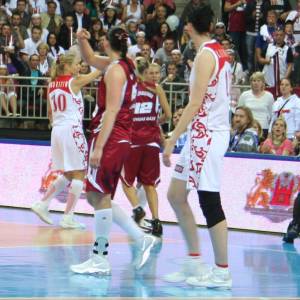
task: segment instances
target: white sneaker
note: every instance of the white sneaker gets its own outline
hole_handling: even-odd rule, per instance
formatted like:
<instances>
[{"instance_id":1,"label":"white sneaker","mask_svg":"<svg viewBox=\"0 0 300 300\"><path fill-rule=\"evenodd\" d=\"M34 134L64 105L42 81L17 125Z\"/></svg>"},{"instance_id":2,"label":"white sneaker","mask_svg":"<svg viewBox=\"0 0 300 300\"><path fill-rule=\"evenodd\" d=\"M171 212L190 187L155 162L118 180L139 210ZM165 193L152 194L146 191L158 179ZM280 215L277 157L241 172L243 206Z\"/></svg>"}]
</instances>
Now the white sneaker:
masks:
<instances>
[{"instance_id":1,"label":"white sneaker","mask_svg":"<svg viewBox=\"0 0 300 300\"><path fill-rule=\"evenodd\" d=\"M52 225L53 223L52 219L50 217L49 213L48 208L43 202L37 201L32 204L31 209L34 213L36 213L39 218L46 223Z\"/></svg>"},{"instance_id":2,"label":"white sneaker","mask_svg":"<svg viewBox=\"0 0 300 300\"><path fill-rule=\"evenodd\" d=\"M60 226L66 229L84 229L86 228L85 224L81 223L78 222L74 220L73 215L63 215L63 217L61 221L60 222Z\"/></svg>"},{"instance_id":3,"label":"white sneaker","mask_svg":"<svg viewBox=\"0 0 300 300\"><path fill-rule=\"evenodd\" d=\"M212 288L216 288L231 289L232 285L232 281L230 273L228 268L226 268L214 267L209 274L203 275L204 276L191 277L186 280L186 283L193 286Z\"/></svg>"},{"instance_id":4,"label":"white sneaker","mask_svg":"<svg viewBox=\"0 0 300 300\"><path fill-rule=\"evenodd\" d=\"M164 276L163 275L163 280L169 282L173 283L177 283L185 281L190 277L193 277L198 276L201 274L210 273L210 269L208 265L203 262L202 258L187 257L184 261L183 263L180 271L168 274Z\"/></svg>"},{"instance_id":5,"label":"white sneaker","mask_svg":"<svg viewBox=\"0 0 300 300\"><path fill-rule=\"evenodd\" d=\"M106 257L102 255L96 254L93 253L90 258L86 261L80 264L75 265L71 265L70 268L74 273L83 274L96 274L96 273L100 275L110 275L111 273L111 268L109 263Z\"/></svg>"},{"instance_id":6,"label":"white sneaker","mask_svg":"<svg viewBox=\"0 0 300 300\"><path fill-rule=\"evenodd\" d=\"M138 248L139 248L137 256L134 262L135 267L136 269L140 269L145 265L149 258L151 253L151 251L155 245L162 241L161 240L151 235L144 235L144 236L137 244Z\"/></svg>"}]
</instances>

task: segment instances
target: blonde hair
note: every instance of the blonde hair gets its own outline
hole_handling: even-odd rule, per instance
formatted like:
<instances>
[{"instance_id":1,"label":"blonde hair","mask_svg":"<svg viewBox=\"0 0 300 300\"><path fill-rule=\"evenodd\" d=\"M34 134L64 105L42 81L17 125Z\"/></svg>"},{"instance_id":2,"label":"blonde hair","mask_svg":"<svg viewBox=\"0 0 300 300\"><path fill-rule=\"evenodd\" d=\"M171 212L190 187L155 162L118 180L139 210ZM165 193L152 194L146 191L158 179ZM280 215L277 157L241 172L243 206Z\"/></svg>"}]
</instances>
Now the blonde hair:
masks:
<instances>
[{"instance_id":1,"label":"blonde hair","mask_svg":"<svg viewBox=\"0 0 300 300\"><path fill-rule=\"evenodd\" d=\"M63 75L65 67L65 65L67 65L71 66L75 60L76 59L76 55L72 53L71 54L61 55L57 58L57 59L53 64L51 68L51 80L55 80L57 76L62 75Z\"/></svg>"},{"instance_id":2,"label":"blonde hair","mask_svg":"<svg viewBox=\"0 0 300 300\"><path fill-rule=\"evenodd\" d=\"M282 121L284 125L285 130L281 139L281 143L283 143L287 138L287 124L284 118L280 116L281 117L279 117L272 123L271 132L271 138L273 142L274 137L273 130L274 126L277 121Z\"/></svg>"},{"instance_id":3,"label":"blonde hair","mask_svg":"<svg viewBox=\"0 0 300 300\"><path fill-rule=\"evenodd\" d=\"M263 82L265 85L265 78L263 73L258 71L259 72L255 72L251 75L250 79L250 83L251 82L255 80L259 80Z\"/></svg>"},{"instance_id":4,"label":"blonde hair","mask_svg":"<svg viewBox=\"0 0 300 300\"><path fill-rule=\"evenodd\" d=\"M253 121L253 127L256 126L257 126L258 132L257 132L259 139L262 139L263 137L263 131L260 123L255 119Z\"/></svg>"},{"instance_id":5,"label":"blonde hair","mask_svg":"<svg viewBox=\"0 0 300 300\"><path fill-rule=\"evenodd\" d=\"M38 51L43 48L47 50L48 52L49 50L49 45L45 43L40 43L37 48Z\"/></svg>"},{"instance_id":6,"label":"blonde hair","mask_svg":"<svg viewBox=\"0 0 300 300\"><path fill-rule=\"evenodd\" d=\"M155 63L151 63L149 66L149 68L158 68L160 72L161 69L161 66L159 64Z\"/></svg>"}]
</instances>

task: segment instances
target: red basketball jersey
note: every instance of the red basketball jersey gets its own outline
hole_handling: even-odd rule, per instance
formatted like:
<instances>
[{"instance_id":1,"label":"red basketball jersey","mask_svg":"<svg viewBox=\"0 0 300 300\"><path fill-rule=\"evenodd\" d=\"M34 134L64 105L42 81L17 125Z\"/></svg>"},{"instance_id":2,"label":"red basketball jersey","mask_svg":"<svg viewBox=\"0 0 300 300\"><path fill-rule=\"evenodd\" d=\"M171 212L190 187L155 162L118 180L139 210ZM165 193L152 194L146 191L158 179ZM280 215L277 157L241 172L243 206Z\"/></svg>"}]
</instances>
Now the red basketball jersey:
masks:
<instances>
[{"instance_id":1,"label":"red basketball jersey","mask_svg":"<svg viewBox=\"0 0 300 300\"><path fill-rule=\"evenodd\" d=\"M114 139L118 140L131 141L132 115L133 117L132 106L134 99L135 101L136 89L136 77L134 73L134 65L130 60L129 63L132 67L131 67L123 60L118 60L110 65L117 63L122 67L126 75L127 79L122 89L121 107L116 119L111 135ZM90 128L94 135L101 131L102 123L102 117L106 107L106 86L104 80L103 76L99 84L97 104L91 121Z\"/></svg>"},{"instance_id":2,"label":"red basketball jersey","mask_svg":"<svg viewBox=\"0 0 300 300\"><path fill-rule=\"evenodd\" d=\"M145 145L151 143L160 143L160 131L158 121L160 107L160 103L157 95L150 91L147 86L151 88L151 89L155 89L155 84L149 83L137 83L137 92L134 110L132 140L132 144L139 145Z\"/></svg>"}]
</instances>

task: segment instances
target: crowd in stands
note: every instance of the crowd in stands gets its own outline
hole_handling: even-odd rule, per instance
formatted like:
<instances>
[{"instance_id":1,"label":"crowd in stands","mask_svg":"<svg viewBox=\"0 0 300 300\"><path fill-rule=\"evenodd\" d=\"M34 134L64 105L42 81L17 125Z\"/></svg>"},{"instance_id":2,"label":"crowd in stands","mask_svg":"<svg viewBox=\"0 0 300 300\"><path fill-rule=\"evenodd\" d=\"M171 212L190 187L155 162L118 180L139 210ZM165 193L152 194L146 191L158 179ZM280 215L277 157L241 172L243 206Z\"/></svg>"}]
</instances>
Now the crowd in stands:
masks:
<instances>
[{"instance_id":1,"label":"crowd in stands","mask_svg":"<svg viewBox=\"0 0 300 300\"><path fill-rule=\"evenodd\" d=\"M103 45L107 31L114 25L122 26L128 33L129 56L133 58L141 56L160 65L161 83L170 101L175 120L188 100L188 89L187 85L196 50L185 29L187 16L195 7L207 4L207 0L191 0L187 2L181 14L177 14L175 0L3 0L0 10L0 116L5 117L32 116L37 110L43 114L47 114L46 93L45 88L52 65L60 55L77 48L76 33L79 28L86 28L91 34L90 43L95 53L104 56ZM216 19L212 35L222 46L228 55L232 70L231 109L232 135L229 151L257 152L281 155L300 155L300 100L297 95L300 95L300 20L300 0L297 1L296 7L292 7L289 0L224 0L222 21ZM96 95L95 90L84 91L87 111L91 112ZM81 62L81 73L87 73L92 70L86 63ZM16 74L26 78L18 81L15 76L1 77ZM39 103L39 107L32 107Z\"/></svg>"}]
</instances>

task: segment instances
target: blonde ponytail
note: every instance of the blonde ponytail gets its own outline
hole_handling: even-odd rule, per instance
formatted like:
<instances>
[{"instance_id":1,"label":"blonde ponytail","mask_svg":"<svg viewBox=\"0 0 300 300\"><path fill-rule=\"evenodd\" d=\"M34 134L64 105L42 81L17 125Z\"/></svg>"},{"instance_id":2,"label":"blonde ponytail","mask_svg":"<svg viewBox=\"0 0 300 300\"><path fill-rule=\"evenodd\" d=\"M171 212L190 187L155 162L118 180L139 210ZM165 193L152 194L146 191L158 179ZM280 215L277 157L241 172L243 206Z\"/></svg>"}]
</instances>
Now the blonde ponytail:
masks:
<instances>
[{"instance_id":1,"label":"blonde ponytail","mask_svg":"<svg viewBox=\"0 0 300 300\"><path fill-rule=\"evenodd\" d=\"M76 58L76 55L72 53L68 54L62 55L60 55L51 67L51 79L52 81L56 79L56 77L64 74L65 66L66 65L72 65Z\"/></svg>"}]
</instances>

